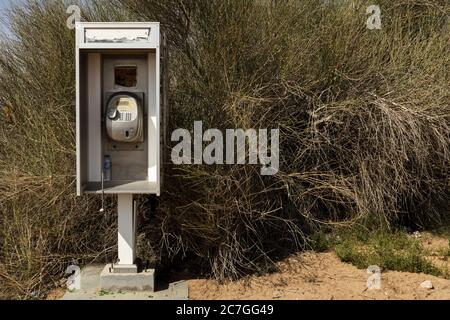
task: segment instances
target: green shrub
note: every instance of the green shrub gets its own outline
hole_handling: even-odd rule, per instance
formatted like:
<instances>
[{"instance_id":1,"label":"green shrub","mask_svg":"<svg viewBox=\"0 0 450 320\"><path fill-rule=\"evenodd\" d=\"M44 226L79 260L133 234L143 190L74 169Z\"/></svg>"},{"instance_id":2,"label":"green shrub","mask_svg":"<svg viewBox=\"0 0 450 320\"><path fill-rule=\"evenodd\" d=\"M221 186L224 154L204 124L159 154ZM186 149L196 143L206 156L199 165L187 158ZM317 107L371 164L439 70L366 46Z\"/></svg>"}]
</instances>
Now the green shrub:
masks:
<instances>
[{"instance_id":1,"label":"green shrub","mask_svg":"<svg viewBox=\"0 0 450 320\"><path fill-rule=\"evenodd\" d=\"M323 231L318 231L313 233L309 236L309 237L308 241L307 241L311 249L317 252L324 252L329 250L332 246L332 235L328 234Z\"/></svg>"},{"instance_id":2,"label":"green shrub","mask_svg":"<svg viewBox=\"0 0 450 320\"><path fill-rule=\"evenodd\" d=\"M383 269L409 272L424 273L438 276L443 275L442 271L425 258L425 253L419 241L409 237L406 233L400 232L389 232L385 231L365 232L366 236L364 240L353 235L351 231L346 231L342 237L342 241L336 245L335 249L336 253L341 260L345 262L351 263L357 267L363 269L367 268L371 265L376 265Z\"/></svg>"}]
</instances>

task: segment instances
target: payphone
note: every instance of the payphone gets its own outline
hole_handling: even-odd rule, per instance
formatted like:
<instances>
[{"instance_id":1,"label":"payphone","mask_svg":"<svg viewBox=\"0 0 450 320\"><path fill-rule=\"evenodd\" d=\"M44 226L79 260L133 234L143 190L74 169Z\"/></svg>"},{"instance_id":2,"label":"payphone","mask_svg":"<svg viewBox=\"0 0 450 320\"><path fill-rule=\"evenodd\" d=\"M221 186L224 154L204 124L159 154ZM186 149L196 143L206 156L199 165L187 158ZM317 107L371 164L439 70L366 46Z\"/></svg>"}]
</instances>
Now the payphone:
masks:
<instances>
[{"instance_id":1,"label":"payphone","mask_svg":"<svg viewBox=\"0 0 450 320\"><path fill-rule=\"evenodd\" d=\"M161 156L160 57L160 23L91 23L77 22L75 27L76 31L76 111L77 155L77 194L118 194L118 261L103 272L105 283L117 283L119 275L137 274L135 251L136 206L133 194L160 194L161 178ZM141 276L142 288L150 288L154 284ZM104 289L111 289L106 284Z\"/></svg>"}]
</instances>

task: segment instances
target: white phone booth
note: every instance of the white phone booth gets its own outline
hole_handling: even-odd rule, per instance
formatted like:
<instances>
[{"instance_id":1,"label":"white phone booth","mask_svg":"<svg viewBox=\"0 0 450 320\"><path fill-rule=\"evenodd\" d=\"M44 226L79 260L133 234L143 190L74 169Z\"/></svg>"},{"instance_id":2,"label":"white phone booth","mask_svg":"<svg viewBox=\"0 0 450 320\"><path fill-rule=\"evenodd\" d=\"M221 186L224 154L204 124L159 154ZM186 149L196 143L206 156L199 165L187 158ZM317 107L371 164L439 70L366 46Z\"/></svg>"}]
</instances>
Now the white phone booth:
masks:
<instances>
[{"instance_id":1,"label":"white phone booth","mask_svg":"<svg viewBox=\"0 0 450 320\"><path fill-rule=\"evenodd\" d=\"M135 244L136 210L133 194L153 194L160 195L161 177L161 136L160 132L161 120L160 95L160 23L76 23L76 131L77 153L77 194L118 194L118 223L119 227L118 242L118 261L114 268L115 272L132 272L136 270L134 248Z\"/></svg>"}]
</instances>

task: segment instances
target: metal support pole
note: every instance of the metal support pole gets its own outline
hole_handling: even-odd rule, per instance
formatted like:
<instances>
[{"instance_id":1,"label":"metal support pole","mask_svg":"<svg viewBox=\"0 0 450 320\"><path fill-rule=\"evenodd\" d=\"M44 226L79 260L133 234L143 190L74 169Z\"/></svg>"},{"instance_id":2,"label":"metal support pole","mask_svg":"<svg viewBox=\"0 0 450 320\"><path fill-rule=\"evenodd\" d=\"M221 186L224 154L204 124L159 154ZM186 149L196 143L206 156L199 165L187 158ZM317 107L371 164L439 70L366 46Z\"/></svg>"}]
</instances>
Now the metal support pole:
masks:
<instances>
[{"instance_id":1,"label":"metal support pole","mask_svg":"<svg viewBox=\"0 0 450 320\"><path fill-rule=\"evenodd\" d=\"M135 232L136 220L134 204L133 199L133 194L119 194L118 197L118 256L119 260L118 265L121 266L130 266L134 264L135 260Z\"/></svg>"}]
</instances>

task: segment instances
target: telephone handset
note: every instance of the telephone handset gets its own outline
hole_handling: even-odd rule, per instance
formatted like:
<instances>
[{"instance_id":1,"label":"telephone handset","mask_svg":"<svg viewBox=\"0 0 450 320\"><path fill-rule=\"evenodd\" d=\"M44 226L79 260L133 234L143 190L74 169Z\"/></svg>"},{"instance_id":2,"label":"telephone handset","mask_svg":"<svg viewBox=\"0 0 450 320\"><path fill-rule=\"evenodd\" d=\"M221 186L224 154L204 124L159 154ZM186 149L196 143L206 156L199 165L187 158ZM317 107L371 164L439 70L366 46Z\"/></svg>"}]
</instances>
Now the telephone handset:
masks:
<instances>
[{"instance_id":1,"label":"telephone handset","mask_svg":"<svg viewBox=\"0 0 450 320\"><path fill-rule=\"evenodd\" d=\"M120 92L111 96L108 101L105 114L106 132L110 139L117 142L123 142L134 143L143 142L144 138L143 121L144 123L144 114L141 100L135 95L129 92Z\"/></svg>"}]
</instances>

